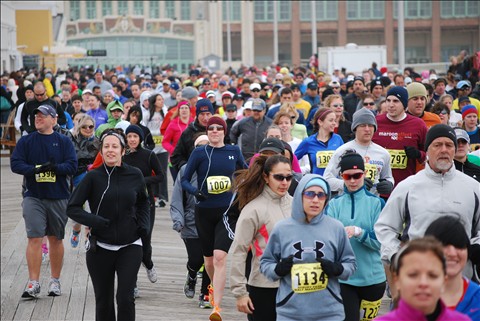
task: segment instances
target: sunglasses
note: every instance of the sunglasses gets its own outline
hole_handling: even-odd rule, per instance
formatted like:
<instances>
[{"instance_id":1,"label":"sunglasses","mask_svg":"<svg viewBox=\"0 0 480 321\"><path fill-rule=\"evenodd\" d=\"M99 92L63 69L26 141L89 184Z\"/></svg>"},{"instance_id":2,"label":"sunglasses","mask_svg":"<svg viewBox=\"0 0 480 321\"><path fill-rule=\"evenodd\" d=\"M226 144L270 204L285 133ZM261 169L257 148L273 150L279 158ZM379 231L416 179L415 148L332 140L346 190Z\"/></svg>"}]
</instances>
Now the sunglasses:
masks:
<instances>
[{"instance_id":1,"label":"sunglasses","mask_svg":"<svg viewBox=\"0 0 480 321\"><path fill-rule=\"evenodd\" d=\"M204 85L210 85L212 83L204 83Z\"/></svg>"},{"instance_id":2,"label":"sunglasses","mask_svg":"<svg viewBox=\"0 0 480 321\"><path fill-rule=\"evenodd\" d=\"M368 105L373 106L376 104L373 102L365 102L364 101L363 106L370 106Z\"/></svg>"},{"instance_id":3,"label":"sunglasses","mask_svg":"<svg viewBox=\"0 0 480 321\"><path fill-rule=\"evenodd\" d=\"M339 107L343 108L345 106L342 104L334 104L331 106L338 108Z\"/></svg>"},{"instance_id":4,"label":"sunglasses","mask_svg":"<svg viewBox=\"0 0 480 321\"><path fill-rule=\"evenodd\" d=\"M360 173L352 174L353 175L347 174L342 174L343 179L349 181L347 180L351 180L352 178L355 180L356 180L360 179L363 175L365 173L361 172Z\"/></svg>"},{"instance_id":5,"label":"sunglasses","mask_svg":"<svg viewBox=\"0 0 480 321\"><path fill-rule=\"evenodd\" d=\"M448 112L444 110L438 113L439 114L445 115L449 113Z\"/></svg>"},{"instance_id":6,"label":"sunglasses","mask_svg":"<svg viewBox=\"0 0 480 321\"><path fill-rule=\"evenodd\" d=\"M35 96L40 97L45 95L45 92L44 92L40 94L34 93Z\"/></svg>"},{"instance_id":7,"label":"sunglasses","mask_svg":"<svg viewBox=\"0 0 480 321\"><path fill-rule=\"evenodd\" d=\"M258 89L253 89L252 92L260 92L260 90Z\"/></svg>"},{"instance_id":8,"label":"sunglasses","mask_svg":"<svg viewBox=\"0 0 480 321\"><path fill-rule=\"evenodd\" d=\"M272 174L272 177L276 180L280 182L283 182L285 179L288 183L289 182L293 179L293 175L290 175L284 176L280 174Z\"/></svg>"},{"instance_id":9,"label":"sunglasses","mask_svg":"<svg viewBox=\"0 0 480 321\"><path fill-rule=\"evenodd\" d=\"M217 130L218 131L224 131L224 128L221 126L210 125L208 128L209 131Z\"/></svg>"},{"instance_id":10,"label":"sunglasses","mask_svg":"<svg viewBox=\"0 0 480 321\"><path fill-rule=\"evenodd\" d=\"M83 129L93 129L94 127L94 125L84 125L80 127Z\"/></svg>"},{"instance_id":11,"label":"sunglasses","mask_svg":"<svg viewBox=\"0 0 480 321\"><path fill-rule=\"evenodd\" d=\"M326 193L322 192L319 192L317 193L313 191L307 191L303 192L303 194L306 198L312 200L316 197L320 200L325 200L327 196Z\"/></svg>"}]
</instances>

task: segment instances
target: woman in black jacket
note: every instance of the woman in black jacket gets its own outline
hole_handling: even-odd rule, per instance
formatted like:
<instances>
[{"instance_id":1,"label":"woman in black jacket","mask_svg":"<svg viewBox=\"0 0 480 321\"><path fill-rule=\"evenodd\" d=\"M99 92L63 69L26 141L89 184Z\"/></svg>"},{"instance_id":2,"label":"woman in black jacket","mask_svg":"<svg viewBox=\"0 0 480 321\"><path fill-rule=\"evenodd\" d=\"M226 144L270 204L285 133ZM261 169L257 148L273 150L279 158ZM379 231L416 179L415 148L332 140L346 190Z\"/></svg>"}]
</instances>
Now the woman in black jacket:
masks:
<instances>
[{"instance_id":1,"label":"woman in black jacket","mask_svg":"<svg viewBox=\"0 0 480 321\"><path fill-rule=\"evenodd\" d=\"M139 106L132 106L129 111L126 120L131 123L130 124L139 126L142 129L143 133L143 137L144 147L150 150L153 150L155 146L155 143L151 134L150 130L145 126L141 124L142 120L142 112Z\"/></svg>"},{"instance_id":2,"label":"woman in black jacket","mask_svg":"<svg viewBox=\"0 0 480 321\"><path fill-rule=\"evenodd\" d=\"M72 193L67 209L68 217L90 228L89 245L87 245L86 263L94 288L96 304L96 321L116 321L114 298L114 279L117 274L117 315L124 320L135 320L135 306L133 294L139 268L143 254L141 237L148 235L150 226L149 219L149 204L144 177L139 169L121 162L126 146L126 138L122 131L117 129L109 129L102 133L100 151L103 158L103 165L89 172ZM84 211L83 204L88 201L91 212Z\"/></svg>"},{"instance_id":3,"label":"woman in black jacket","mask_svg":"<svg viewBox=\"0 0 480 321\"><path fill-rule=\"evenodd\" d=\"M155 206L153 190L152 186L159 183L164 180L165 174L161 167L160 163L154 152L142 147L143 137L143 131L138 125L131 125L127 127L125 134L127 139L127 151L123 159L125 163L140 169L145 179L150 203L150 224L149 233L144 237L142 237L143 249L143 257L142 262L147 271L147 275L150 282L155 283L157 280L157 274L152 259L151 237L155 219ZM135 287L134 296L138 297L138 289Z\"/></svg>"}]
</instances>

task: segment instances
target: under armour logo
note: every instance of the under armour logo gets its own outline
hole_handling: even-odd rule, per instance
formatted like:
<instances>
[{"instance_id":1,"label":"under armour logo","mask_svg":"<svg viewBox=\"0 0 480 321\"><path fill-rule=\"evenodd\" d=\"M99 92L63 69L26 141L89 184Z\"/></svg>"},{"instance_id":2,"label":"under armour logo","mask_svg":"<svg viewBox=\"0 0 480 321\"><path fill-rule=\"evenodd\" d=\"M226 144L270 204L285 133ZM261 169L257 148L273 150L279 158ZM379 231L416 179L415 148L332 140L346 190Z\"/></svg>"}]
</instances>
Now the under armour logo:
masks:
<instances>
[{"instance_id":1,"label":"under armour logo","mask_svg":"<svg viewBox=\"0 0 480 321\"><path fill-rule=\"evenodd\" d=\"M315 253L316 259L318 259L324 257L324 253L320 250L324 247L324 243L319 241L315 241L315 247L302 247L302 242L300 241L292 245L298 251L294 253L294 257L298 259L302 259L303 252L304 253Z\"/></svg>"},{"instance_id":2,"label":"under armour logo","mask_svg":"<svg viewBox=\"0 0 480 321\"><path fill-rule=\"evenodd\" d=\"M234 156L229 156L230 161L231 160L234 160Z\"/></svg>"}]
</instances>

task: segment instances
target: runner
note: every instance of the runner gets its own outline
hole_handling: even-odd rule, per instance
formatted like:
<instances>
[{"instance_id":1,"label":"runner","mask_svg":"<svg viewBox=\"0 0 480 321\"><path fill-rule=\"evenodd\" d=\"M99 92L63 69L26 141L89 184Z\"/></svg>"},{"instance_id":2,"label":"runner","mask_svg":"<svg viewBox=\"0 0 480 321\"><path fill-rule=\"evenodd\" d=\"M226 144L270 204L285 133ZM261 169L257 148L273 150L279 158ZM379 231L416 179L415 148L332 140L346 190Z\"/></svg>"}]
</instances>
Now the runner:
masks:
<instances>
[{"instance_id":1,"label":"runner","mask_svg":"<svg viewBox=\"0 0 480 321\"><path fill-rule=\"evenodd\" d=\"M333 132L336 125L335 118L335 113L330 108L320 108L316 113L313 120L314 134L302 141L295 151L295 155L299 160L305 155L309 156L311 172L315 174L323 175L326 168L335 150L344 143L341 137Z\"/></svg>"},{"instance_id":2,"label":"runner","mask_svg":"<svg viewBox=\"0 0 480 321\"><path fill-rule=\"evenodd\" d=\"M269 157L265 156L257 156L248 170L241 171L235 179L235 184L238 197L236 201L241 211L236 227L234 240L231 251L231 270L230 287L237 301L237 310L249 315L249 320L276 320L275 300L279 282L272 282L260 273L260 260L274 225L279 221L290 216L292 197L287 193L293 177L290 161L282 155L274 155ZM250 248L253 256L248 281L245 272L247 256Z\"/></svg>"},{"instance_id":3,"label":"runner","mask_svg":"<svg viewBox=\"0 0 480 321\"><path fill-rule=\"evenodd\" d=\"M57 120L57 112L51 105L41 105L32 112L35 130L24 136L18 142L11 158L11 168L13 172L24 176L26 188L23 197L22 207L28 241L26 251L29 279L28 285L21 297L26 298L36 298L40 293L40 273L42 258L42 237L47 236L49 243L50 270L51 276L48 287L48 296L61 296L60 276L64 254L63 240L67 221L66 208L70 192L67 179L69 175L74 175L77 168L77 159L74 147L70 139L64 135L54 131Z\"/></svg>"},{"instance_id":4,"label":"runner","mask_svg":"<svg viewBox=\"0 0 480 321\"><path fill-rule=\"evenodd\" d=\"M342 224L338 221L325 215L324 210L330 199L330 190L327 182L318 175L308 174L302 178L296 190L292 205L292 217L281 221L276 224L272 232L261 260L261 272L269 279L273 281L280 281L276 302L277 321L306 320L316 321L323 320L343 320L345 316L340 291L339 279L346 280L355 272L356 267L355 256Z\"/></svg>"},{"instance_id":5,"label":"runner","mask_svg":"<svg viewBox=\"0 0 480 321\"><path fill-rule=\"evenodd\" d=\"M225 121L220 116L212 116L208 121L206 128L209 141L209 145L195 149L188 160L184 175L181 180L183 189L196 197L195 219L198 232L201 241L206 270L213 283L213 290L210 296L210 300L214 308L210 316L211 321L222 320L220 313L226 279L226 259L232 240L228 237L228 233L223 222L223 215L229 206L232 195L230 191L233 174L235 170L247 167L238 146L223 144L227 128ZM197 176L197 187L193 186L190 181L195 172Z\"/></svg>"},{"instance_id":6,"label":"runner","mask_svg":"<svg viewBox=\"0 0 480 321\"><path fill-rule=\"evenodd\" d=\"M380 243L377 239L373 227L384 205L384 201L378 197L366 191L364 180L366 173L364 158L358 153L347 152L341 156L340 164L340 172L343 178L345 191L343 195L333 199L329 204L327 214L343 223L356 257L357 268L354 274L346 281L340 281L341 292L344 303L345 313L345 320L372 320L377 315L386 286L386 278L380 256ZM369 314L370 309L376 312Z\"/></svg>"}]
</instances>

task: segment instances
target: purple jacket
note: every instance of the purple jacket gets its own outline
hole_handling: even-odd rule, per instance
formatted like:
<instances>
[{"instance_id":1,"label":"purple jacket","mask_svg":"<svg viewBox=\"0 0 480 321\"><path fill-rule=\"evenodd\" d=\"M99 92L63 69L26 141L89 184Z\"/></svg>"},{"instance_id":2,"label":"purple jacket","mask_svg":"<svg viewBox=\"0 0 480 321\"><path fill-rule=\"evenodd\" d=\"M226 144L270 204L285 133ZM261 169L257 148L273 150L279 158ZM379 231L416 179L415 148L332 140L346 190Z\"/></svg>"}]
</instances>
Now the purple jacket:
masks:
<instances>
[{"instance_id":1,"label":"purple jacket","mask_svg":"<svg viewBox=\"0 0 480 321\"><path fill-rule=\"evenodd\" d=\"M401 299L399 302L398 308L392 311L385 315L379 317L374 320L379 321L397 321L401 320L418 321L427 321L426 316L421 312L409 306L406 302ZM439 316L436 321L448 321L446 320L455 321L466 321L471 320L468 316L453 310L449 310L441 300L441 312Z\"/></svg>"}]
</instances>

